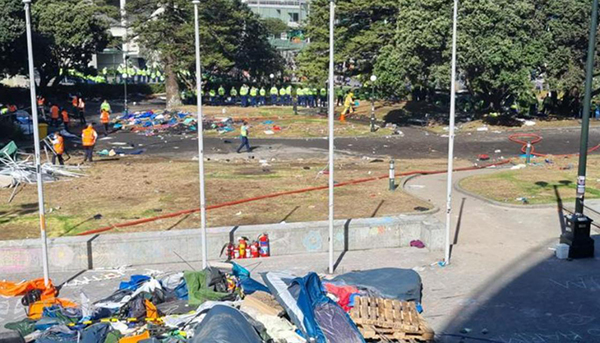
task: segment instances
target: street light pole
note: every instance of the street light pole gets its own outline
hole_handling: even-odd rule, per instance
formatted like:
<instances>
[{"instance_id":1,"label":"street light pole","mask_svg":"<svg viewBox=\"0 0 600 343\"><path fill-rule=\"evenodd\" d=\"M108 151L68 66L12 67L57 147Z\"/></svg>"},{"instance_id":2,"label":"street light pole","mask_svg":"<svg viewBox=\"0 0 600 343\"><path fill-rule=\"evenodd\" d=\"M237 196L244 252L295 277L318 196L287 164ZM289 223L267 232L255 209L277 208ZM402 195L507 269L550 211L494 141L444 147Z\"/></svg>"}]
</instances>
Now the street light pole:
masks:
<instances>
[{"instance_id":1,"label":"street light pole","mask_svg":"<svg viewBox=\"0 0 600 343\"><path fill-rule=\"evenodd\" d=\"M204 270L208 265L207 243L206 214L205 186L204 163L203 125L202 101L201 94L202 81L201 74L200 46L199 31L199 18L198 7L201 1L197 0L194 0L195 30L196 67L197 99L197 115L198 119L197 126L198 134L199 164L201 216L201 234L202 256L202 266Z\"/></svg>"},{"instance_id":2,"label":"street light pole","mask_svg":"<svg viewBox=\"0 0 600 343\"><path fill-rule=\"evenodd\" d=\"M370 78L371 83L372 87L371 100L371 111L370 126L370 130L371 132L375 132L375 120L376 122L375 113L375 103L374 105L375 97L375 83L377 79L377 75L372 75Z\"/></svg>"},{"instance_id":3,"label":"street light pole","mask_svg":"<svg viewBox=\"0 0 600 343\"><path fill-rule=\"evenodd\" d=\"M334 274L334 244L333 240L334 218L334 108L335 110L334 101L334 31L335 9L335 4L334 0L330 0L329 43L329 110L328 116L329 138L329 178L328 182L329 218L329 273Z\"/></svg>"},{"instance_id":4,"label":"street light pole","mask_svg":"<svg viewBox=\"0 0 600 343\"><path fill-rule=\"evenodd\" d=\"M457 34L458 10L458 0L454 0L453 19L452 46L452 60L451 83L450 109L449 128L448 157L447 186L447 198L446 221L445 257L444 262L449 265L450 262L450 241L451 219L452 205L453 169L455 125L455 110L456 88L456 76Z\"/></svg>"},{"instance_id":5,"label":"street light pole","mask_svg":"<svg viewBox=\"0 0 600 343\"><path fill-rule=\"evenodd\" d=\"M124 54L125 67L125 71L123 75L124 85L124 114L128 114L128 98L127 83L129 68L128 69L129 64L128 62L129 58L126 54L126 51Z\"/></svg>"},{"instance_id":6,"label":"street light pole","mask_svg":"<svg viewBox=\"0 0 600 343\"><path fill-rule=\"evenodd\" d=\"M28 61L30 88L31 108L33 124L34 144L37 182L39 216L42 246L42 261L44 280L45 285L49 286L49 268L47 243L46 224L44 204L44 197L40 150L40 140L37 109L35 76L33 54L31 26L30 11L31 0L23 0L25 9L26 23L26 30L28 53Z\"/></svg>"},{"instance_id":7,"label":"street light pole","mask_svg":"<svg viewBox=\"0 0 600 343\"><path fill-rule=\"evenodd\" d=\"M590 232L592 220L583 214L584 206L586 175L590 111L596 41L596 36L598 21L598 0L593 0L586 67L586 77L580 143L579 163L577 184L575 214L566 217L566 230L561 236L560 242L570 245L569 254L569 258L581 258L594 257L594 241L590 236Z\"/></svg>"}]
</instances>

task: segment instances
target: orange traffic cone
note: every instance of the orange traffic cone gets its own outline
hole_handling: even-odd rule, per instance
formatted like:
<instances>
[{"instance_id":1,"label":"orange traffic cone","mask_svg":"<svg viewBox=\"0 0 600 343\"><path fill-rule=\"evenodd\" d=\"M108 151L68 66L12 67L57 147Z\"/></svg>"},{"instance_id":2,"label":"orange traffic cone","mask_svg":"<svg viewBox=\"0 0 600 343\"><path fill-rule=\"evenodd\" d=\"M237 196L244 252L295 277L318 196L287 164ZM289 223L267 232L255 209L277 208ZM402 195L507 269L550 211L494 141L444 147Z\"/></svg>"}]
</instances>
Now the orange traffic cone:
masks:
<instances>
[{"instance_id":1,"label":"orange traffic cone","mask_svg":"<svg viewBox=\"0 0 600 343\"><path fill-rule=\"evenodd\" d=\"M345 122L346 118L345 119L345 115L343 112L340 117L340 122Z\"/></svg>"}]
</instances>

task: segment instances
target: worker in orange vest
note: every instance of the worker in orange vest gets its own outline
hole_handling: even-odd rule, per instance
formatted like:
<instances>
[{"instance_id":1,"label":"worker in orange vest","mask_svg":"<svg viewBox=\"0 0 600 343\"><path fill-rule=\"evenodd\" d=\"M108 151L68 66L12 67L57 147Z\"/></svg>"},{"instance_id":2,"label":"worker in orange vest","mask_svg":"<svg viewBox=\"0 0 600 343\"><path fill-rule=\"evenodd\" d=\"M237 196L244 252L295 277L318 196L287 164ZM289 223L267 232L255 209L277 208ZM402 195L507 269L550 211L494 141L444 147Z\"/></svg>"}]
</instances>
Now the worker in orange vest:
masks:
<instances>
[{"instance_id":1,"label":"worker in orange vest","mask_svg":"<svg viewBox=\"0 0 600 343\"><path fill-rule=\"evenodd\" d=\"M95 145L98 135L94 129L92 124L89 124L86 129L82 130L82 143L85 153L84 162L88 161L92 162L93 153L93 149Z\"/></svg>"},{"instance_id":2,"label":"worker in orange vest","mask_svg":"<svg viewBox=\"0 0 600 343\"><path fill-rule=\"evenodd\" d=\"M108 134L110 118L110 115L108 111L104 109L102 109L101 112L101 123L103 124L104 130L104 135L107 136Z\"/></svg>"},{"instance_id":3,"label":"worker in orange vest","mask_svg":"<svg viewBox=\"0 0 600 343\"><path fill-rule=\"evenodd\" d=\"M58 122L60 108L55 104L53 104L51 108L51 120L50 124L53 126L57 126Z\"/></svg>"},{"instance_id":4,"label":"worker in orange vest","mask_svg":"<svg viewBox=\"0 0 600 343\"><path fill-rule=\"evenodd\" d=\"M58 157L59 164L64 165L63 153L65 152L64 139L60 134L61 133L56 132L55 134L54 132L54 137L52 140L53 148L55 153L52 158L52 164L54 165L56 164L56 160Z\"/></svg>"},{"instance_id":5,"label":"worker in orange vest","mask_svg":"<svg viewBox=\"0 0 600 343\"><path fill-rule=\"evenodd\" d=\"M61 112L62 119L64 126L65 131L69 132L68 129L68 128L70 121L69 115L66 109L64 107Z\"/></svg>"},{"instance_id":6,"label":"worker in orange vest","mask_svg":"<svg viewBox=\"0 0 600 343\"><path fill-rule=\"evenodd\" d=\"M45 107L45 99L43 96L39 95L38 97L37 95L37 105L39 110L43 117L46 117L45 110L44 105Z\"/></svg>"}]
</instances>

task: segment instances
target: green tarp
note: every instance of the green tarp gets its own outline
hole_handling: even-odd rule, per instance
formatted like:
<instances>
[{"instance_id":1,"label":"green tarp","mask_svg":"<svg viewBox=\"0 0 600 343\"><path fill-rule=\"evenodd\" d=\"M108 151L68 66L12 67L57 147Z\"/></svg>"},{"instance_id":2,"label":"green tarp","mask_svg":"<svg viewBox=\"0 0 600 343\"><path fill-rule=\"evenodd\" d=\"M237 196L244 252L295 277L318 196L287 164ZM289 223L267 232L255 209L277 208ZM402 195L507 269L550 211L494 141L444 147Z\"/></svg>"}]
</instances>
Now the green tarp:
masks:
<instances>
[{"instance_id":1,"label":"green tarp","mask_svg":"<svg viewBox=\"0 0 600 343\"><path fill-rule=\"evenodd\" d=\"M222 293L214 291L208 287L207 274L210 272L206 270L204 271L188 271L184 272L184 276L188 290L188 305L199 305L203 303L208 300L216 301L228 295L228 293Z\"/></svg>"}]
</instances>

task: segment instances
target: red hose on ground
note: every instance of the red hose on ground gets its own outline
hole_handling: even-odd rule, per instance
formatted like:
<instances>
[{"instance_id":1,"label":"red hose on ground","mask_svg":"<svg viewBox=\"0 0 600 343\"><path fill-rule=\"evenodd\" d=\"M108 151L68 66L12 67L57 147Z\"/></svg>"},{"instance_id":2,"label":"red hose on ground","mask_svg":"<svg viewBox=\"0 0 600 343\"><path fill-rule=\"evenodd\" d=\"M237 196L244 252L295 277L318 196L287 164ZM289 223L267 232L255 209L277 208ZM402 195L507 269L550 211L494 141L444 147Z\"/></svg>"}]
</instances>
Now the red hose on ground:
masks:
<instances>
[{"instance_id":1,"label":"red hose on ground","mask_svg":"<svg viewBox=\"0 0 600 343\"><path fill-rule=\"evenodd\" d=\"M197 212L201 212L199 208L196 209L186 210L176 212L154 217L141 219L133 221L117 224L101 228L87 231L77 234L79 236L96 234L109 231L115 228L120 228L132 226L150 222L162 219L166 219ZM275 193L249 198L209 206L205 209L209 210L236 205L260 200L313 191L324 190L329 187L325 185L316 187L306 188L289 191ZM380 176L354 180L338 183L333 187L341 187L389 178L388 174ZM418 174L425 175L443 174L448 170L439 170L437 171L414 171L394 174L397 176L409 176ZM465 171L483 169L492 166L507 164L511 160L504 160L496 163L479 166L460 168L454 169L454 171Z\"/></svg>"},{"instance_id":2,"label":"red hose on ground","mask_svg":"<svg viewBox=\"0 0 600 343\"><path fill-rule=\"evenodd\" d=\"M534 145L540 142L543 138L539 135L531 133L516 133L518 134L513 134L509 136L509 140L522 145L521 151L526 154L526 150L528 141L531 142L531 155L541 157L553 156L558 157L563 157L578 156L578 153L557 155L549 154L536 153ZM600 148L600 144L588 149L588 154ZM526 138L526 140L518 139L520 138Z\"/></svg>"}]
</instances>

